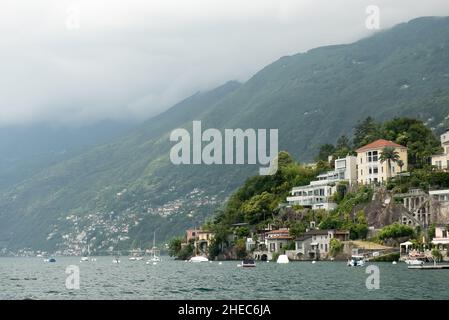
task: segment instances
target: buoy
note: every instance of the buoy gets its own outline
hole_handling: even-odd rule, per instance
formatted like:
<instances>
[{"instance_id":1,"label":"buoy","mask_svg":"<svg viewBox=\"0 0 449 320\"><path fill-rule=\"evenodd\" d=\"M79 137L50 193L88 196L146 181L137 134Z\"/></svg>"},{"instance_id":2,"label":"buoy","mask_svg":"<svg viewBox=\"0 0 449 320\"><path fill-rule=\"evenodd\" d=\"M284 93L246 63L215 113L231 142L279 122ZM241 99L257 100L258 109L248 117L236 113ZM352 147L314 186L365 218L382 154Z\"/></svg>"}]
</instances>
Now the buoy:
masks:
<instances>
[{"instance_id":1,"label":"buoy","mask_svg":"<svg viewBox=\"0 0 449 320\"><path fill-rule=\"evenodd\" d=\"M312 260L312 264L315 264L316 263L315 259L313 262Z\"/></svg>"},{"instance_id":2,"label":"buoy","mask_svg":"<svg viewBox=\"0 0 449 320\"><path fill-rule=\"evenodd\" d=\"M398 263L395 261L393 261L392 264L395 265Z\"/></svg>"},{"instance_id":3,"label":"buoy","mask_svg":"<svg viewBox=\"0 0 449 320\"><path fill-rule=\"evenodd\" d=\"M221 265L224 264L220 262L217 264Z\"/></svg>"}]
</instances>

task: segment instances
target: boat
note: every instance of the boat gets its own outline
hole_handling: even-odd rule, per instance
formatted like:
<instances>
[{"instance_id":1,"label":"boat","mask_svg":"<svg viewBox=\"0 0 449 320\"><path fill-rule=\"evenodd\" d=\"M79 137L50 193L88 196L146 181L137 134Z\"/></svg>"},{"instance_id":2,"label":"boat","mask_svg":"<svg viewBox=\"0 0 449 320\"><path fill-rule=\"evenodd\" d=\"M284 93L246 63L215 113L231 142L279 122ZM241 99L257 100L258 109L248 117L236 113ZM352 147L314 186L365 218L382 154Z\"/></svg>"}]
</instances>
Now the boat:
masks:
<instances>
[{"instance_id":1,"label":"boat","mask_svg":"<svg viewBox=\"0 0 449 320\"><path fill-rule=\"evenodd\" d=\"M202 256L195 256L191 258L190 258L189 262L195 262L193 263L202 262L207 262L210 260L206 257Z\"/></svg>"},{"instance_id":2,"label":"boat","mask_svg":"<svg viewBox=\"0 0 449 320\"><path fill-rule=\"evenodd\" d=\"M50 257L48 260L48 262L52 263L56 262L56 259L54 257Z\"/></svg>"},{"instance_id":3,"label":"boat","mask_svg":"<svg viewBox=\"0 0 449 320\"><path fill-rule=\"evenodd\" d=\"M114 257L112 262L115 264L119 264L120 263L120 259L119 256L116 256Z\"/></svg>"},{"instance_id":4,"label":"boat","mask_svg":"<svg viewBox=\"0 0 449 320\"><path fill-rule=\"evenodd\" d=\"M277 263L280 264L281 264L289 263L289 260L287 255L279 255L278 260L277 258Z\"/></svg>"},{"instance_id":5,"label":"boat","mask_svg":"<svg viewBox=\"0 0 449 320\"><path fill-rule=\"evenodd\" d=\"M150 252L151 252L151 256L147 263L148 264L152 262L161 262L162 260L160 257L160 251L155 245L155 233L154 231L153 238L153 246Z\"/></svg>"},{"instance_id":6,"label":"boat","mask_svg":"<svg viewBox=\"0 0 449 320\"><path fill-rule=\"evenodd\" d=\"M411 265L424 265L424 261L419 259L414 258L412 259L406 259L405 262L406 264Z\"/></svg>"},{"instance_id":7,"label":"boat","mask_svg":"<svg viewBox=\"0 0 449 320\"><path fill-rule=\"evenodd\" d=\"M82 256L80 260L80 262L84 262L95 261L97 260L91 259L89 258L91 254L90 249L90 244L88 244L87 249L87 254Z\"/></svg>"},{"instance_id":8,"label":"boat","mask_svg":"<svg viewBox=\"0 0 449 320\"><path fill-rule=\"evenodd\" d=\"M350 260L348 260L347 265L352 267L359 266L364 266L365 264L365 260L364 256L360 255L352 255Z\"/></svg>"},{"instance_id":9,"label":"boat","mask_svg":"<svg viewBox=\"0 0 449 320\"><path fill-rule=\"evenodd\" d=\"M240 267L246 268L251 267L256 267L255 261L252 259L244 259L241 264L237 265Z\"/></svg>"}]
</instances>

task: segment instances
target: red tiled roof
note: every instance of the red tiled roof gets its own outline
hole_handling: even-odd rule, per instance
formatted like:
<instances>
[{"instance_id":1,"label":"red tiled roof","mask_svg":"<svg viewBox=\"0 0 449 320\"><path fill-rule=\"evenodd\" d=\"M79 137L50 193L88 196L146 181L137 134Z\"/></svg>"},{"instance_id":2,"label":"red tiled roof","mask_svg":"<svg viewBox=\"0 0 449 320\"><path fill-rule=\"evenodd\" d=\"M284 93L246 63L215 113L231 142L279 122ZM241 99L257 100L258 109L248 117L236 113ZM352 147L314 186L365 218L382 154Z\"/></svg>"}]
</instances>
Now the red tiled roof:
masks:
<instances>
[{"instance_id":1,"label":"red tiled roof","mask_svg":"<svg viewBox=\"0 0 449 320\"><path fill-rule=\"evenodd\" d=\"M278 235L276 236L271 236L267 238L267 240L274 239L293 239L293 237L292 236L284 235Z\"/></svg>"},{"instance_id":2,"label":"red tiled roof","mask_svg":"<svg viewBox=\"0 0 449 320\"><path fill-rule=\"evenodd\" d=\"M356 150L357 152L361 152L367 150L374 149L378 149L387 147L402 148L406 148L406 147L390 141L383 139L379 139Z\"/></svg>"},{"instance_id":3,"label":"red tiled roof","mask_svg":"<svg viewBox=\"0 0 449 320\"><path fill-rule=\"evenodd\" d=\"M271 234L284 233L289 234L289 230L287 229L280 229L278 230L274 230L267 232L267 234Z\"/></svg>"}]
</instances>

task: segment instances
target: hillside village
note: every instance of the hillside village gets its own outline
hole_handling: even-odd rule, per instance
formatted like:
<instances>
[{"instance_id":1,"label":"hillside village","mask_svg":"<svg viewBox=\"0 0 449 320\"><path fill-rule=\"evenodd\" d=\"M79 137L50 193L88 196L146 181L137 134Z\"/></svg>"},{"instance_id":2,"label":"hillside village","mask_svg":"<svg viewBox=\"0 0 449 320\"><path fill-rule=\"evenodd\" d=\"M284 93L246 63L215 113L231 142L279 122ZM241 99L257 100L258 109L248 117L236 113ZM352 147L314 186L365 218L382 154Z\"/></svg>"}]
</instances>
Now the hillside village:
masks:
<instances>
[{"instance_id":1,"label":"hillside village","mask_svg":"<svg viewBox=\"0 0 449 320\"><path fill-rule=\"evenodd\" d=\"M185 259L192 255L205 255L217 259L235 259L249 257L259 260L275 260L279 254L287 254L290 260L345 259L354 252L363 254L374 259L384 256L393 259L407 255L410 250L431 256L438 253L442 259L447 259L449 239L447 233L449 221L449 131L440 135L440 147L431 142L427 151L428 157L418 160L416 143L410 139L403 145L384 138L373 139L383 134L373 134L377 125L369 118L355 128L362 144L351 152L347 142L336 148L325 146L321 149L340 149L315 163L301 166L298 175L318 174L307 183L291 187L286 197L279 199L276 206L266 210L266 202L273 200L266 191L255 195L234 210L233 203L238 195L258 188L251 185L251 179L231 198L225 213L219 213L215 221L206 223L202 229L187 230L185 239L175 239L170 243L171 253L181 259ZM280 153L280 163L284 163L284 174L291 174L289 166L294 166L287 155ZM407 119L396 119L382 126L405 123L416 127L418 121ZM430 131L418 138L423 141L432 135ZM285 188L287 181L277 181L277 185ZM408 129L397 135L413 135ZM372 142L365 143L367 135ZM345 156L337 157L343 153L348 152Z\"/></svg>"}]
</instances>

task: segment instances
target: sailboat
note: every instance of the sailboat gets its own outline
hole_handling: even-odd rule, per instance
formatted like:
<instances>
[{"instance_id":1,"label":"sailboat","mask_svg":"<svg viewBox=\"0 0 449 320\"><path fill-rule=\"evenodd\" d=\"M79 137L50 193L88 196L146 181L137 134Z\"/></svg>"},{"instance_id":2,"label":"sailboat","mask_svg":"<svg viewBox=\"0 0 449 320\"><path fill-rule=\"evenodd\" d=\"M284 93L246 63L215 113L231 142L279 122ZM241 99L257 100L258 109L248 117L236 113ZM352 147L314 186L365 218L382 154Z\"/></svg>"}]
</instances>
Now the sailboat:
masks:
<instances>
[{"instance_id":1,"label":"sailboat","mask_svg":"<svg viewBox=\"0 0 449 320\"><path fill-rule=\"evenodd\" d=\"M162 261L160 257L160 251L155 245L155 233L154 231L153 240L153 246L151 250L151 258L145 263L148 264L153 263L153 264L157 262L161 262Z\"/></svg>"},{"instance_id":2,"label":"sailboat","mask_svg":"<svg viewBox=\"0 0 449 320\"><path fill-rule=\"evenodd\" d=\"M82 256L80 262L89 262L90 250L90 246L88 243L87 254L88 255L84 255L83 258Z\"/></svg>"}]
</instances>

